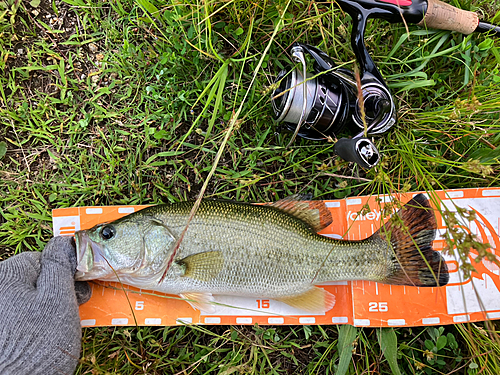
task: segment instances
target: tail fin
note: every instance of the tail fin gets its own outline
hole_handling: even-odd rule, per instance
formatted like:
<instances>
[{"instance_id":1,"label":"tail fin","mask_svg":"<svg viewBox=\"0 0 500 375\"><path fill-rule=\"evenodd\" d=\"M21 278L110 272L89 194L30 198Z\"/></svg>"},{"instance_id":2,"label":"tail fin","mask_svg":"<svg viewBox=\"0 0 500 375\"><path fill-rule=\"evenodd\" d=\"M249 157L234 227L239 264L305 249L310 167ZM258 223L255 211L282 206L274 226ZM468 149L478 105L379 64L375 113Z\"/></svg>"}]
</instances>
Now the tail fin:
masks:
<instances>
[{"instance_id":1,"label":"tail fin","mask_svg":"<svg viewBox=\"0 0 500 375\"><path fill-rule=\"evenodd\" d=\"M393 251L391 272L383 282L388 284L432 287L446 285L449 280L448 267L439 252L433 250L432 243L435 237L437 225L433 211L427 199L423 194L419 194L410 201L396 214L398 218L391 218L377 233L381 238L385 238L392 246Z\"/></svg>"}]
</instances>

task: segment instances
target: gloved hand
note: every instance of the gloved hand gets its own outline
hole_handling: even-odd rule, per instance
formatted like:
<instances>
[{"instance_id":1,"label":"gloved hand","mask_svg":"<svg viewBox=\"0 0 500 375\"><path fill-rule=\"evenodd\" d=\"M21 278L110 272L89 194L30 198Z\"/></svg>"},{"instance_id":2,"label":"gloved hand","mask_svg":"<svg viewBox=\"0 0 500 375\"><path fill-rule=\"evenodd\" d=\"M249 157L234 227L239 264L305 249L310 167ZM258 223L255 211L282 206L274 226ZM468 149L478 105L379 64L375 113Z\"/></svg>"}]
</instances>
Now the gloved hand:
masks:
<instances>
[{"instance_id":1,"label":"gloved hand","mask_svg":"<svg viewBox=\"0 0 500 375\"><path fill-rule=\"evenodd\" d=\"M42 253L34 252L25 252L0 262L0 374L73 374L79 360L81 345L81 330L78 303L84 303L90 298L91 292L89 284L80 282L75 285L74 276L76 265L76 254L74 240L69 237L55 237L47 245Z\"/></svg>"}]
</instances>

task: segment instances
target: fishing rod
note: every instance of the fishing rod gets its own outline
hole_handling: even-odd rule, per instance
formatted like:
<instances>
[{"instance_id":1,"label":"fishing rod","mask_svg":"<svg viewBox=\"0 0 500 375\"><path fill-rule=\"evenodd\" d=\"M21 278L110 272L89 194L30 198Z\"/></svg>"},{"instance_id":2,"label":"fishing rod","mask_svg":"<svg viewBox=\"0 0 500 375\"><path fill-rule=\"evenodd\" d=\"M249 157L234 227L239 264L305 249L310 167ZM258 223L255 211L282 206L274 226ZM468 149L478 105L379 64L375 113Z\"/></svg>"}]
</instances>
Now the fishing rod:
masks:
<instances>
[{"instance_id":1,"label":"fishing rod","mask_svg":"<svg viewBox=\"0 0 500 375\"><path fill-rule=\"evenodd\" d=\"M500 27L480 20L477 13L456 8L439 0L336 0L336 4L351 16L353 23L351 37L351 43L359 68L360 89L356 76L352 70L338 67L327 54L315 47L297 42L292 45L290 49L293 60L300 64L302 68L284 69L278 75L275 83L277 87L272 94L273 115L277 121L284 122L285 128L293 132L292 143L296 136L312 140L326 140L346 127L355 128L359 133L351 138L342 138L337 141L334 147L336 154L348 161L354 162L364 168L372 168L380 161L380 154L376 147L368 137L381 135L397 123L396 106L388 87L367 50L364 41L366 26L369 19L375 18L384 19L392 23L412 23L423 27L460 32L467 35L476 32L486 33L500 38ZM310 55L314 60L313 73L307 72L305 53Z\"/></svg>"}]
</instances>

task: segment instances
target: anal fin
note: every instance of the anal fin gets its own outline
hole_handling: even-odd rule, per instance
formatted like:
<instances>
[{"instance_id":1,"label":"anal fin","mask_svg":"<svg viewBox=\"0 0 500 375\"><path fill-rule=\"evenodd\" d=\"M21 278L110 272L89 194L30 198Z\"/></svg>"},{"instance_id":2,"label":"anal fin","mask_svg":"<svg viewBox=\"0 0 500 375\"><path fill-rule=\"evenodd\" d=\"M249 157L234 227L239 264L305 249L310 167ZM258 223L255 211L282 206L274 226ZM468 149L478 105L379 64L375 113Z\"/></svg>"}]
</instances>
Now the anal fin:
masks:
<instances>
[{"instance_id":1,"label":"anal fin","mask_svg":"<svg viewBox=\"0 0 500 375\"><path fill-rule=\"evenodd\" d=\"M216 301L211 293L205 293L189 292L187 293L180 294L180 297L186 300L186 302L190 304L194 309L201 310L208 313L215 313L215 307L212 302Z\"/></svg>"},{"instance_id":2,"label":"anal fin","mask_svg":"<svg viewBox=\"0 0 500 375\"><path fill-rule=\"evenodd\" d=\"M335 296L329 292L322 288L318 287L313 287L304 293L298 295L279 298L276 299L290 306L312 313L323 313L328 311L332 309L335 304Z\"/></svg>"}]
</instances>

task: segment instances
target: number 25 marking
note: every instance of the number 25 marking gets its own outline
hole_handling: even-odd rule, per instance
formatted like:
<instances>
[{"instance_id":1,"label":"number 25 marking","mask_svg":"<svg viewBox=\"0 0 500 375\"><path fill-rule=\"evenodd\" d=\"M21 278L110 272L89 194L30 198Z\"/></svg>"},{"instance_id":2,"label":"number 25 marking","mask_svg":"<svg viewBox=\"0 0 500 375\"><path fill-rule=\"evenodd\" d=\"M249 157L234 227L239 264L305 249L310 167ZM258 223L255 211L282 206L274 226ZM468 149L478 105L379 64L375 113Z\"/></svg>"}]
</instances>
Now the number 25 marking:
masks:
<instances>
[{"instance_id":1,"label":"number 25 marking","mask_svg":"<svg viewBox=\"0 0 500 375\"><path fill-rule=\"evenodd\" d=\"M270 301L268 300L256 300L257 304L257 308L270 308Z\"/></svg>"},{"instance_id":2,"label":"number 25 marking","mask_svg":"<svg viewBox=\"0 0 500 375\"><path fill-rule=\"evenodd\" d=\"M386 302L369 302L369 312L387 312L388 310L388 303Z\"/></svg>"}]
</instances>

